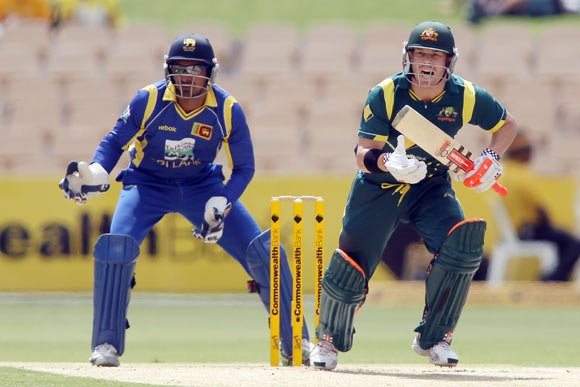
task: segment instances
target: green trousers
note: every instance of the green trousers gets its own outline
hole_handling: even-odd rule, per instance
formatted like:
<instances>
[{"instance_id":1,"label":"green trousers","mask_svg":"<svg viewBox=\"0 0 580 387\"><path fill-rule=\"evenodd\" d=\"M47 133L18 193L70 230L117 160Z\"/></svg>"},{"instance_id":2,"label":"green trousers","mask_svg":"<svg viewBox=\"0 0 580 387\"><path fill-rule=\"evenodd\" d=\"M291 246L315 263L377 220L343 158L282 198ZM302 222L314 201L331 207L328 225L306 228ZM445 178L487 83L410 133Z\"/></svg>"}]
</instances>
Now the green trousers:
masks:
<instances>
[{"instance_id":1,"label":"green trousers","mask_svg":"<svg viewBox=\"0 0 580 387\"><path fill-rule=\"evenodd\" d=\"M448 174L440 175L429 178L417 184L400 184L378 183L368 178L365 173L359 172L353 182L346 206L339 243L339 247L361 266L368 281L381 261L382 254L391 235L399 222L410 223L425 242L427 249L432 253L437 253L453 226L465 219L460 203L455 197Z\"/></svg>"}]
</instances>

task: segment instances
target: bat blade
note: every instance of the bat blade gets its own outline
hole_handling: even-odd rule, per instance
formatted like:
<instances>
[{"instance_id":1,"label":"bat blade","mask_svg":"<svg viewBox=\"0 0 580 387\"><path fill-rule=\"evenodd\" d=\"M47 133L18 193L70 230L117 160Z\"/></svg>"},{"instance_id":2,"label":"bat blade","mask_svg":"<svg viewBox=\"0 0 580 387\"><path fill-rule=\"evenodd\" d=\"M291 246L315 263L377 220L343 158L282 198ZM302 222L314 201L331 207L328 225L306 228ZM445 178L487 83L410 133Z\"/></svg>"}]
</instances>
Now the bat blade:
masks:
<instances>
[{"instance_id":1,"label":"bat blade","mask_svg":"<svg viewBox=\"0 0 580 387\"><path fill-rule=\"evenodd\" d=\"M462 175L470 171L474 168L473 157L473 153L457 141L428 120L410 106L405 105L396 115L392 122L392 126L398 131L444 165L448 166L450 170L459 175ZM507 189L496 182L493 187L501 196L507 194Z\"/></svg>"}]
</instances>

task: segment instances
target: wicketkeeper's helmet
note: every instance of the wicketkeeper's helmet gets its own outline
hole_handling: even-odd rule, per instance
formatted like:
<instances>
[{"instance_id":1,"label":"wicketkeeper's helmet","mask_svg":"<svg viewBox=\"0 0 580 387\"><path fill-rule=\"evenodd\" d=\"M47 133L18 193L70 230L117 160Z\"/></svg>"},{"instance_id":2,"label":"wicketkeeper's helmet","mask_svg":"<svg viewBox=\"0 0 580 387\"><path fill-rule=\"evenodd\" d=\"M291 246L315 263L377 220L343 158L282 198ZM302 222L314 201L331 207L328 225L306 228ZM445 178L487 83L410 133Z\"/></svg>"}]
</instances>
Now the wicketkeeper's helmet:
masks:
<instances>
[{"instance_id":1,"label":"wicketkeeper's helmet","mask_svg":"<svg viewBox=\"0 0 580 387\"><path fill-rule=\"evenodd\" d=\"M208 74L207 78L208 82L208 87L215 82L219 66L217 59L214 54L211 44L208 39L202 36L193 34L179 36L172 44L168 53L165 57L164 67L165 77L168 81L179 84L181 74L176 74L171 71L170 65L176 61L181 60L199 61L203 63L207 66ZM176 86L176 91L177 95L185 98L192 97L197 97L200 95L192 96L188 96L180 95L180 90Z\"/></svg>"}]
</instances>

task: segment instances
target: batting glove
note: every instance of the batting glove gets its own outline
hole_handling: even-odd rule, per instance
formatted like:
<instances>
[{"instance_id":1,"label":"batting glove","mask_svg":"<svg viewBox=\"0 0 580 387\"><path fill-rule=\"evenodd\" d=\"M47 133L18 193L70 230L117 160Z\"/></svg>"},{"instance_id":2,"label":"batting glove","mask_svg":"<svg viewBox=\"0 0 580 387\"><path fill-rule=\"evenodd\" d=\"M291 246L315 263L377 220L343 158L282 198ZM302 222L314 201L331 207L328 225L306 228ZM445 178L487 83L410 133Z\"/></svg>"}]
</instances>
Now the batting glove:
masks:
<instances>
[{"instance_id":1,"label":"batting glove","mask_svg":"<svg viewBox=\"0 0 580 387\"><path fill-rule=\"evenodd\" d=\"M194 237L207 243L215 243L222 237L224 226L224 221L231 208L232 204L227 202L227 198L223 196L214 196L207 201L204 214L204 220L202 223L201 229L193 229L192 234Z\"/></svg>"},{"instance_id":2,"label":"batting glove","mask_svg":"<svg viewBox=\"0 0 580 387\"><path fill-rule=\"evenodd\" d=\"M66 175L59 183L59 187L64 193L65 198L73 200L78 204L85 204L87 200L97 197L110 189L110 178L107 172L100 164L96 163L89 165L85 162L80 162L71 162L67 167Z\"/></svg>"},{"instance_id":3,"label":"batting glove","mask_svg":"<svg viewBox=\"0 0 580 387\"><path fill-rule=\"evenodd\" d=\"M500 178L503 172L503 168L499 161L499 154L490 148L485 148L479 157L475 159L473 170L460 177L461 179L466 186L475 190L475 191L480 193L485 191L492 187L496 181Z\"/></svg>"},{"instance_id":4,"label":"batting glove","mask_svg":"<svg viewBox=\"0 0 580 387\"><path fill-rule=\"evenodd\" d=\"M420 161L413 158L407 158L405 147L405 140L403 135L399 135L397 138L397 145L394 152L385 154L384 159L384 163L389 173L400 182L411 184L416 184L425 178L427 171L427 166L424 161Z\"/></svg>"}]
</instances>

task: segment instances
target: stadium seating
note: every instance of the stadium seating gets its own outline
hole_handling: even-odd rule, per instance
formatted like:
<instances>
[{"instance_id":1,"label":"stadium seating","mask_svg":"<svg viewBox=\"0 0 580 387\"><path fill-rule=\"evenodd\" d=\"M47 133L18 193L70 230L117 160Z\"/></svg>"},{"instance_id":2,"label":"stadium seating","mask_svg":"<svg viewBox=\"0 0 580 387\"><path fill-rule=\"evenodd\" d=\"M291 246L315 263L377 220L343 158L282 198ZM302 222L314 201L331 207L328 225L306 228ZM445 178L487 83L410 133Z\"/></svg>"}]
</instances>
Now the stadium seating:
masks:
<instances>
[{"instance_id":1,"label":"stadium seating","mask_svg":"<svg viewBox=\"0 0 580 387\"><path fill-rule=\"evenodd\" d=\"M361 109L369 89L386 77L401 70L402 44L408 38L409 24L378 21L359 31L343 22L318 22L301 31L292 25L265 23L255 25L242 35L235 35L217 21L203 22L187 22L171 33L165 26L151 22L130 23L118 30L85 26L67 25L50 33L47 23L6 23L0 45L0 116L3 134L13 136L10 141L19 141L18 133L35 133L43 146L44 168L59 171L66 159L67 135L84 137L78 143L85 158L90 157L100 137L114 125L116 117L140 88L163 78L162 61L169 42L178 34L192 32L208 36L212 42L221 65L218 84L231 92L243 106L256 144L257 169L281 174L306 164L312 172L350 173L356 166L340 156L354 147ZM579 165L577 152L558 150L570 148L569 134L577 132L580 114L578 104L580 77L573 64L580 60L579 31L578 26L548 25L536 31L524 24L496 24L476 29L464 24L453 26L459 51L456 73L487 89L507 106L521 124L527 128L539 139L552 138L544 144L549 152L557 152L556 162L569 167ZM485 133L468 127L460 132L461 139L476 149L489 140ZM279 142L284 142L285 159L293 162L281 162L271 150ZM41 103L28 106L31 92ZM0 172L9 172L4 163ZM25 147L10 147L15 152Z\"/></svg>"}]
</instances>

